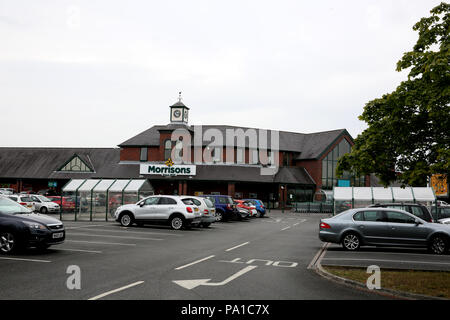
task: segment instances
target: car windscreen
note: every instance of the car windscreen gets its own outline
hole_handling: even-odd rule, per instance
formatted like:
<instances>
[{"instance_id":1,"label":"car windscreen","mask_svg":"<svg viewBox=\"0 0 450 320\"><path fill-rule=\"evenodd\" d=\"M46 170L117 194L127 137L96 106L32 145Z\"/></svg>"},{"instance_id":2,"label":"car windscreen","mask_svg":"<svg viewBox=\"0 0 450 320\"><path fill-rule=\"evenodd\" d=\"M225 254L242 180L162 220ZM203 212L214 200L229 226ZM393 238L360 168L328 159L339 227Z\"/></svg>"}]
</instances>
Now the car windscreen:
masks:
<instances>
[{"instance_id":1,"label":"car windscreen","mask_svg":"<svg viewBox=\"0 0 450 320\"><path fill-rule=\"evenodd\" d=\"M39 199L44 202L51 202L53 201L48 198L44 196L38 196L38 200Z\"/></svg>"},{"instance_id":2,"label":"car windscreen","mask_svg":"<svg viewBox=\"0 0 450 320\"><path fill-rule=\"evenodd\" d=\"M0 213L6 214L25 213L31 213L31 211L13 201L13 200L2 197L0 197Z\"/></svg>"},{"instance_id":3,"label":"car windscreen","mask_svg":"<svg viewBox=\"0 0 450 320\"><path fill-rule=\"evenodd\" d=\"M216 206L207 198L205 198L203 199L206 204L208 208L213 208Z\"/></svg>"}]
</instances>

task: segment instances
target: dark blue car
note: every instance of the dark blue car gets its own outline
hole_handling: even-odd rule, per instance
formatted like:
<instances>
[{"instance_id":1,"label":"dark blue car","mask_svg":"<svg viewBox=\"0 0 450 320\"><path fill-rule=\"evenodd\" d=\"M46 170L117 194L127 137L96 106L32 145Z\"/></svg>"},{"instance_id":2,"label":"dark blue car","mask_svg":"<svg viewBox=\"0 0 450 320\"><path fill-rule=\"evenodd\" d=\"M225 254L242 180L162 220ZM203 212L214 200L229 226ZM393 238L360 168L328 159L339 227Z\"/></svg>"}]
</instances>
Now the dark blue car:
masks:
<instances>
[{"instance_id":1,"label":"dark blue car","mask_svg":"<svg viewBox=\"0 0 450 320\"><path fill-rule=\"evenodd\" d=\"M261 200L255 199L243 199L244 201L249 202L256 206L256 209L259 213L261 218L262 217L265 215L266 211L266 209L263 202Z\"/></svg>"},{"instance_id":2,"label":"dark blue car","mask_svg":"<svg viewBox=\"0 0 450 320\"><path fill-rule=\"evenodd\" d=\"M233 200L231 196L225 195L201 195L201 196L209 199L215 205L216 211L216 221L225 221L233 219L237 217L238 213L235 205Z\"/></svg>"}]
</instances>

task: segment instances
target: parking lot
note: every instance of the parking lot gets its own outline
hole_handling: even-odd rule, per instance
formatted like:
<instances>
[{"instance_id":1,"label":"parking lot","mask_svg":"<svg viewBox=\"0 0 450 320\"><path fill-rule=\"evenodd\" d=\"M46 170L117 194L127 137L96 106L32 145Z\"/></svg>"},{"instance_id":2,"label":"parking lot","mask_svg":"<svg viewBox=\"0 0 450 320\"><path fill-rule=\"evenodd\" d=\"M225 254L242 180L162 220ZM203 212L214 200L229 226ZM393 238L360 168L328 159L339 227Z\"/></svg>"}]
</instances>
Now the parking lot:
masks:
<instances>
[{"instance_id":1,"label":"parking lot","mask_svg":"<svg viewBox=\"0 0 450 320\"><path fill-rule=\"evenodd\" d=\"M346 287L324 279L308 268L322 245L317 236L318 220L325 215L273 211L264 218L254 218L242 221L215 223L209 228L194 228L187 230L172 230L167 226L121 227L117 222L66 222L66 241L43 252L31 249L17 254L0 256L0 289L2 299L228 299L377 299L384 297ZM363 265L377 264L381 267L428 268L450 268L450 256L432 256L420 250L364 248L359 252L345 252L338 246L331 244L322 259L322 264ZM81 272L81 289L69 289L66 284L72 273L67 273L69 266L77 266Z\"/></svg>"},{"instance_id":2,"label":"parking lot","mask_svg":"<svg viewBox=\"0 0 450 320\"><path fill-rule=\"evenodd\" d=\"M450 271L450 255L437 255L429 254L426 249L367 247L362 247L359 251L355 252L345 251L341 246L334 244L330 244L327 248L325 253L322 258L321 265L336 266L363 267L366 268L371 265L376 265L381 268L415 270Z\"/></svg>"}]
</instances>

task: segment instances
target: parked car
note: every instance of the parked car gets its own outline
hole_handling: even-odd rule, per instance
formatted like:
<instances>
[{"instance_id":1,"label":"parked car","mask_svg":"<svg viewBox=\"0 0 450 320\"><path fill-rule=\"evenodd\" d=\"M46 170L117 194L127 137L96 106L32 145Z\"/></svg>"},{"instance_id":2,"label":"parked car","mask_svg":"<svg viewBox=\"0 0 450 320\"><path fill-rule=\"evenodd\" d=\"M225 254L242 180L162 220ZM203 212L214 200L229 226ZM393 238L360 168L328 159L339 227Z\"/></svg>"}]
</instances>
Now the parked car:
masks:
<instances>
[{"instance_id":1,"label":"parked car","mask_svg":"<svg viewBox=\"0 0 450 320\"><path fill-rule=\"evenodd\" d=\"M256 206L246 201L242 200L236 200L235 198L234 202L238 208L243 208L247 210L249 214L249 217L256 217L258 212L257 213Z\"/></svg>"},{"instance_id":2,"label":"parked car","mask_svg":"<svg viewBox=\"0 0 450 320\"><path fill-rule=\"evenodd\" d=\"M419 218L428 222L435 222L435 221L426 206L420 204L414 203L379 203L377 204L372 205L369 207L377 207L390 208L402 210L406 211L414 215Z\"/></svg>"},{"instance_id":3,"label":"parked car","mask_svg":"<svg viewBox=\"0 0 450 320\"><path fill-rule=\"evenodd\" d=\"M439 222L443 224L450 225L450 218L447 218L439 220Z\"/></svg>"},{"instance_id":4,"label":"parked car","mask_svg":"<svg viewBox=\"0 0 450 320\"><path fill-rule=\"evenodd\" d=\"M216 211L215 206L209 199L200 197L190 196L181 196L182 201L187 200L193 201L191 202L198 207L201 214L201 221L200 225L205 228L210 226L212 222L216 222L216 218L215 213Z\"/></svg>"},{"instance_id":5,"label":"parked car","mask_svg":"<svg viewBox=\"0 0 450 320\"><path fill-rule=\"evenodd\" d=\"M0 194L7 195L11 195L15 193L15 190L11 188L0 188Z\"/></svg>"},{"instance_id":6,"label":"parked car","mask_svg":"<svg viewBox=\"0 0 450 320\"><path fill-rule=\"evenodd\" d=\"M243 199L243 200L251 203L255 206L257 211L259 212L259 216L262 217L266 214L266 209L264 204L261 200L255 199Z\"/></svg>"},{"instance_id":7,"label":"parked car","mask_svg":"<svg viewBox=\"0 0 450 320\"><path fill-rule=\"evenodd\" d=\"M237 210L232 198L227 195L203 195L200 197L205 197L211 201L215 205L216 211L216 215L217 221L225 221L233 219L241 219L242 215Z\"/></svg>"},{"instance_id":8,"label":"parked car","mask_svg":"<svg viewBox=\"0 0 450 320\"><path fill-rule=\"evenodd\" d=\"M35 210L43 214L52 213L58 213L60 210L60 206L48 198L44 196L40 195L30 195L30 196L33 201L35 206Z\"/></svg>"},{"instance_id":9,"label":"parked car","mask_svg":"<svg viewBox=\"0 0 450 320\"><path fill-rule=\"evenodd\" d=\"M240 219L240 220L248 218L250 215L250 214L249 210L241 207L237 207L238 219Z\"/></svg>"},{"instance_id":10,"label":"parked car","mask_svg":"<svg viewBox=\"0 0 450 320\"><path fill-rule=\"evenodd\" d=\"M352 251L359 249L362 245L373 246L394 246L417 247L428 247L431 252L435 254L442 254L448 251L450 243L450 229L448 226L436 223L430 223L406 211L388 208L376 207L368 207L348 210L330 218L320 220L319 229L319 237L323 242L341 243L344 249Z\"/></svg>"},{"instance_id":11,"label":"parked car","mask_svg":"<svg viewBox=\"0 0 450 320\"><path fill-rule=\"evenodd\" d=\"M442 200L438 200L436 201L438 206L450 206L450 204L449 204L446 202Z\"/></svg>"},{"instance_id":12,"label":"parked car","mask_svg":"<svg viewBox=\"0 0 450 320\"><path fill-rule=\"evenodd\" d=\"M34 213L30 210L10 199L0 195L0 252L6 254L11 253L19 249L27 247L36 247L40 249L45 249L52 245L63 243L65 239L65 231L63 223L57 219L44 215Z\"/></svg>"},{"instance_id":13,"label":"parked car","mask_svg":"<svg viewBox=\"0 0 450 320\"><path fill-rule=\"evenodd\" d=\"M37 192L38 195L49 196L56 196L57 194L55 190L53 189L42 189Z\"/></svg>"},{"instance_id":14,"label":"parked car","mask_svg":"<svg viewBox=\"0 0 450 320\"><path fill-rule=\"evenodd\" d=\"M450 206L438 206L437 209L434 205L431 210L433 215L434 219L440 223L442 223L442 220L450 218Z\"/></svg>"},{"instance_id":15,"label":"parked car","mask_svg":"<svg viewBox=\"0 0 450 320\"><path fill-rule=\"evenodd\" d=\"M186 200L183 202L179 196L159 195L145 198L134 204L129 204L123 205L117 208L114 214L114 219L122 224L120 225L127 227L134 224L141 225L148 223L169 224L173 229L177 230L182 228L200 224L202 220L199 208L193 204L190 200Z\"/></svg>"},{"instance_id":16,"label":"parked car","mask_svg":"<svg viewBox=\"0 0 450 320\"><path fill-rule=\"evenodd\" d=\"M16 202L32 211L35 211L35 207L34 203L32 199L29 195L19 194L15 194L13 195L9 195L8 198Z\"/></svg>"},{"instance_id":17,"label":"parked car","mask_svg":"<svg viewBox=\"0 0 450 320\"><path fill-rule=\"evenodd\" d=\"M75 209L75 201L74 197L70 196L66 197L62 197L62 205L61 202L61 196L48 196L45 198L47 198L53 202L61 207L63 211L74 211Z\"/></svg>"}]
</instances>

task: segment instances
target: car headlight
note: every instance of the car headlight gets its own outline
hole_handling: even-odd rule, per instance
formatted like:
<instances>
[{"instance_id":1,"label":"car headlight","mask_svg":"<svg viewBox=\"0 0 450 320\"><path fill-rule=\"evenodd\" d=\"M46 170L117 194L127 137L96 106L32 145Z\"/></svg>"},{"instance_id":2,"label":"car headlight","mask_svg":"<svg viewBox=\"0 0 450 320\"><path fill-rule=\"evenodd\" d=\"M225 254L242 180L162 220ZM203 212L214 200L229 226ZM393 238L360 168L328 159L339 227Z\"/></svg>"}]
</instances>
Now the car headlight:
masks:
<instances>
[{"instance_id":1,"label":"car headlight","mask_svg":"<svg viewBox=\"0 0 450 320\"><path fill-rule=\"evenodd\" d=\"M35 230L47 230L47 227L39 223L26 221L24 221L22 222L30 228L30 229Z\"/></svg>"}]
</instances>

